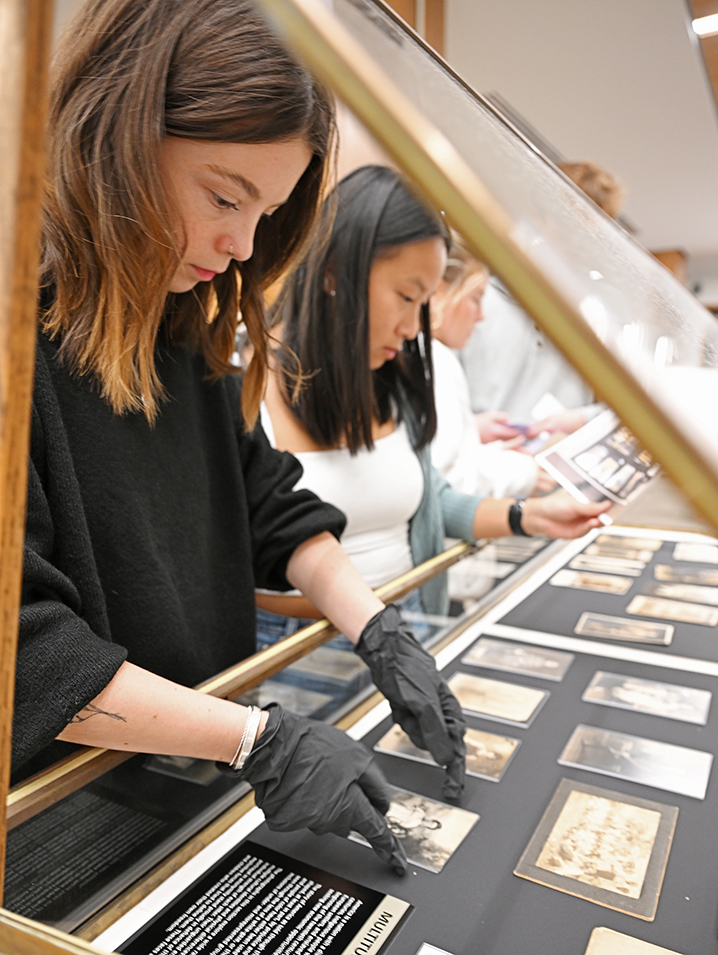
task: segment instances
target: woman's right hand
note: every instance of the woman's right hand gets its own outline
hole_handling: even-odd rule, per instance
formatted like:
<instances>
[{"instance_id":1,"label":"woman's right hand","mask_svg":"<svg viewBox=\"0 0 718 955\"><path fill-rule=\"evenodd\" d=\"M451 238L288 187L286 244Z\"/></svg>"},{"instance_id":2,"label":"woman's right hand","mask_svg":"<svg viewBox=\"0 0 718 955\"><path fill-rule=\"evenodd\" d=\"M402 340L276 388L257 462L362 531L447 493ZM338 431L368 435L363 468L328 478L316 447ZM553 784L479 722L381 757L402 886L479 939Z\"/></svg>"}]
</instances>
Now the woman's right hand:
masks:
<instances>
[{"instance_id":1,"label":"woman's right hand","mask_svg":"<svg viewBox=\"0 0 718 955\"><path fill-rule=\"evenodd\" d=\"M497 440L507 441L513 439L520 439L519 444L523 442L522 432L509 425L510 418L508 413L500 411L488 411L475 414L475 423L482 443L490 443ZM518 446L512 443L510 447L514 448Z\"/></svg>"},{"instance_id":2,"label":"woman's right hand","mask_svg":"<svg viewBox=\"0 0 718 955\"><path fill-rule=\"evenodd\" d=\"M346 837L350 831L356 831L368 841L380 859L402 876L407 870L407 861L401 844L389 829L384 814L389 808L391 790L369 751L337 728L325 723L293 716L277 704L270 704L267 724L244 765L240 775L254 787L256 803L263 810L268 827L277 831L291 831L306 827L319 836L329 832Z\"/></svg>"},{"instance_id":3,"label":"woman's right hand","mask_svg":"<svg viewBox=\"0 0 718 955\"><path fill-rule=\"evenodd\" d=\"M529 498L524 503L521 523L524 530L529 536L544 536L552 538L579 538L602 523L597 518L609 509L611 504L608 500L600 503L580 502L571 497L566 491L562 490L541 498Z\"/></svg>"}]
</instances>

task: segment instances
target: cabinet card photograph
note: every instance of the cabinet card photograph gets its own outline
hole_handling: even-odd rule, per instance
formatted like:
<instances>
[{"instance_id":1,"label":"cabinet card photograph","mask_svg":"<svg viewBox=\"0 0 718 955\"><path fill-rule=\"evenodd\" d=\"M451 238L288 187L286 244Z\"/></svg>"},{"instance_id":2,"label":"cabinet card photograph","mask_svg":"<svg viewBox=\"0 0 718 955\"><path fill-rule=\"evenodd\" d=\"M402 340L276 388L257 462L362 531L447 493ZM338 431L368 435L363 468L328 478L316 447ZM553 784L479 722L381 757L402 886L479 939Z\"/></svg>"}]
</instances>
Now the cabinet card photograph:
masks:
<instances>
[{"instance_id":1,"label":"cabinet card photograph","mask_svg":"<svg viewBox=\"0 0 718 955\"><path fill-rule=\"evenodd\" d=\"M596 927L592 932L584 955L680 955L682 954L626 935L605 927Z\"/></svg>"},{"instance_id":2,"label":"cabinet card photograph","mask_svg":"<svg viewBox=\"0 0 718 955\"><path fill-rule=\"evenodd\" d=\"M522 562L527 560L550 543L546 539L536 538L508 537L498 539L495 543L496 555L498 560L503 561L511 561Z\"/></svg>"},{"instance_id":3,"label":"cabinet card photograph","mask_svg":"<svg viewBox=\"0 0 718 955\"><path fill-rule=\"evenodd\" d=\"M632 549L594 543L588 546L583 552L586 556L597 556L609 558L626 559L642 563L644 565L651 561L654 556L654 551L649 549Z\"/></svg>"},{"instance_id":4,"label":"cabinet card photograph","mask_svg":"<svg viewBox=\"0 0 718 955\"><path fill-rule=\"evenodd\" d=\"M520 745L520 740L467 728L464 739L467 748L466 763L466 773L470 775L498 782L502 777L509 763ZM378 752L401 757L427 764L436 765L430 753L415 746L407 734L395 723L373 748Z\"/></svg>"},{"instance_id":5,"label":"cabinet card photograph","mask_svg":"<svg viewBox=\"0 0 718 955\"><path fill-rule=\"evenodd\" d=\"M597 671L582 697L584 701L629 710L700 725L706 725L712 696L710 691L601 671Z\"/></svg>"},{"instance_id":6,"label":"cabinet card photograph","mask_svg":"<svg viewBox=\"0 0 718 955\"><path fill-rule=\"evenodd\" d=\"M674 560L701 563L718 564L718 546L714 544L707 544L682 542L676 544L673 553Z\"/></svg>"},{"instance_id":7,"label":"cabinet card photograph","mask_svg":"<svg viewBox=\"0 0 718 955\"><path fill-rule=\"evenodd\" d=\"M459 673L454 674L448 681L448 685L456 697L463 710L469 714L518 726L528 727L549 696L549 692L516 684Z\"/></svg>"},{"instance_id":8,"label":"cabinet card photograph","mask_svg":"<svg viewBox=\"0 0 718 955\"><path fill-rule=\"evenodd\" d=\"M672 620L680 622L695 624L714 627L718 624L718 609L709 608L703 605L642 595L636 595L626 608L626 613Z\"/></svg>"},{"instance_id":9,"label":"cabinet card photograph","mask_svg":"<svg viewBox=\"0 0 718 955\"><path fill-rule=\"evenodd\" d=\"M641 642L659 645L669 645L672 640L675 627L670 624L661 624L644 621L633 620L590 612L583 612L573 632L580 635L634 642Z\"/></svg>"},{"instance_id":10,"label":"cabinet card photograph","mask_svg":"<svg viewBox=\"0 0 718 955\"><path fill-rule=\"evenodd\" d=\"M386 814L388 826L401 842L410 864L439 873L480 817L476 814L463 809L445 804L404 790L396 789L392 795L390 806ZM369 844L357 832L351 832L350 839L365 845Z\"/></svg>"},{"instance_id":11,"label":"cabinet card photograph","mask_svg":"<svg viewBox=\"0 0 718 955\"><path fill-rule=\"evenodd\" d=\"M608 546L616 548L648 550L655 552L661 548L663 541L649 538L626 537L615 534L602 533L595 540L595 544Z\"/></svg>"},{"instance_id":12,"label":"cabinet card photograph","mask_svg":"<svg viewBox=\"0 0 718 955\"><path fill-rule=\"evenodd\" d=\"M527 644L511 642L482 637L462 659L462 663L475 666L530 675L554 681L560 682L574 659L574 655L566 652L546 649Z\"/></svg>"},{"instance_id":13,"label":"cabinet card photograph","mask_svg":"<svg viewBox=\"0 0 718 955\"><path fill-rule=\"evenodd\" d=\"M703 800L705 796L713 759L712 753L688 748L641 737L579 724L573 732L558 760L559 764L628 780L642 785L677 793Z\"/></svg>"},{"instance_id":14,"label":"cabinet card photograph","mask_svg":"<svg viewBox=\"0 0 718 955\"><path fill-rule=\"evenodd\" d=\"M561 569L548 581L551 585L559 587L567 587L617 595L625 595L634 582L631 578L607 574Z\"/></svg>"},{"instance_id":15,"label":"cabinet card photograph","mask_svg":"<svg viewBox=\"0 0 718 955\"><path fill-rule=\"evenodd\" d=\"M659 581L652 581L647 584L644 592L649 595L682 601L700 603L712 606L718 606L718 587L711 587L691 584L675 583L666 583Z\"/></svg>"},{"instance_id":16,"label":"cabinet card photograph","mask_svg":"<svg viewBox=\"0 0 718 955\"><path fill-rule=\"evenodd\" d=\"M701 568L688 564L665 565L657 563L654 567L654 576L657 580L666 582L714 586L718 586L718 569L712 568Z\"/></svg>"},{"instance_id":17,"label":"cabinet card photograph","mask_svg":"<svg viewBox=\"0 0 718 955\"><path fill-rule=\"evenodd\" d=\"M562 779L514 872L518 876L615 910L650 921L654 919L678 814L676 807L614 792L568 779Z\"/></svg>"},{"instance_id":18,"label":"cabinet card photograph","mask_svg":"<svg viewBox=\"0 0 718 955\"><path fill-rule=\"evenodd\" d=\"M570 561L568 565L569 569L602 573L612 573L635 577L639 577L646 566L644 562L601 556L588 556L584 554L579 554Z\"/></svg>"}]
</instances>

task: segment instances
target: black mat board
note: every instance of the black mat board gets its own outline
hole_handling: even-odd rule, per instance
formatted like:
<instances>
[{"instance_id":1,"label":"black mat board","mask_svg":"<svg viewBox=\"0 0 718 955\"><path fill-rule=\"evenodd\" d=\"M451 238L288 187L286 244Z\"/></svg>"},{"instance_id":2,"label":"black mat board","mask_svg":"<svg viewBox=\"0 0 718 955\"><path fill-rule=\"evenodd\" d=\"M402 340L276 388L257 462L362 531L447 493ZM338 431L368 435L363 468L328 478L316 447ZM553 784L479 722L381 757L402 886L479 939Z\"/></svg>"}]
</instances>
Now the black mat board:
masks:
<instances>
[{"instance_id":1,"label":"black mat board","mask_svg":"<svg viewBox=\"0 0 718 955\"><path fill-rule=\"evenodd\" d=\"M595 642L647 649L658 654L665 653L718 662L718 628L657 618L626 614L626 608L634 597L644 593L647 582L654 581L653 568L656 564L676 565L672 555L676 542L668 541L663 544L639 577L631 578L633 584L624 596L620 596L551 585L547 581L497 622L501 624L530 630L557 634ZM654 621L673 625L675 630L671 644L664 646L633 641L625 642L575 634L574 629L581 615L586 611L641 621ZM696 568L710 566L695 563ZM567 558L565 566L567 567L572 558Z\"/></svg>"},{"instance_id":2,"label":"black mat board","mask_svg":"<svg viewBox=\"0 0 718 955\"><path fill-rule=\"evenodd\" d=\"M413 867L402 880L383 867L370 850L334 836L316 837L308 833L276 834L263 826L251 836L255 841L404 899L417 909L387 951L392 955L415 955L422 942L429 942L454 955L582 955L594 926L601 925L687 955L715 955L718 949L718 767L714 767L704 801L576 769L559 766L556 761L575 726L580 722L714 752L718 743L718 679L695 674L577 654L562 683L552 685L552 695L529 729L510 728L509 733L523 742L500 783L468 777L462 806L482 817L438 875ZM655 920L650 923L515 877L512 871L529 841L558 784L563 777L590 783L612 791L650 799L680 808ZM580 698L593 675L599 669L710 690L715 693L706 727L583 702ZM375 757L391 784L441 800L442 770L379 753ZM545 680L506 673L503 680L545 689ZM500 733L501 723L468 717L469 726ZM363 739L371 747L392 725L387 719ZM444 670L445 677L456 671L488 673L480 668L464 666L459 658Z\"/></svg>"}]
</instances>

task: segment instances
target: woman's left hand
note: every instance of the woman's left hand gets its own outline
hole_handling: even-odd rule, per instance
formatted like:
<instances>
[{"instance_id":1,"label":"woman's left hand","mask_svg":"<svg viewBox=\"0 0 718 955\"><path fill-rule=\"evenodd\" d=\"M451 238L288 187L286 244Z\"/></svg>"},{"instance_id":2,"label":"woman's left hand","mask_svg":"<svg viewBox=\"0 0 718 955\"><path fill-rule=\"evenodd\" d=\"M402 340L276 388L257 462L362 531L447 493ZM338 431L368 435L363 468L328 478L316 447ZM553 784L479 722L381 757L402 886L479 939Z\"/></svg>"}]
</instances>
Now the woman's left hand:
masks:
<instances>
[{"instance_id":1,"label":"woman's left hand","mask_svg":"<svg viewBox=\"0 0 718 955\"><path fill-rule=\"evenodd\" d=\"M541 498L529 498L524 503L521 524L526 533L531 536L546 536L552 538L578 538L602 523L597 518L611 507L610 501L598 503L584 503L578 501L562 490Z\"/></svg>"}]
</instances>

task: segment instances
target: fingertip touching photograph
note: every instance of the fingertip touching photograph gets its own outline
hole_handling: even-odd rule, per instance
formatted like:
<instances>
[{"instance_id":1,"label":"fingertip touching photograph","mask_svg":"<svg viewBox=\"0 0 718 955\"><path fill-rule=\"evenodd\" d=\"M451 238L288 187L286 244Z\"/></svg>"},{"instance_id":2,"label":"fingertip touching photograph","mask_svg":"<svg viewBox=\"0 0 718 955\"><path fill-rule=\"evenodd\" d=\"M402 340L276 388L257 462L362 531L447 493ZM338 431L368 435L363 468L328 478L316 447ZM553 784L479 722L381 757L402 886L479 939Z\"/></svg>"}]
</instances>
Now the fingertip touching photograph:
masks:
<instances>
[{"instance_id":1,"label":"fingertip touching photograph","mask_svg":"<svg viewBox=\"0 0 718 955\"><path fill-rule=\"evenodd\" d=\"M5 955L660 955L717 955L718 784L712 776L718 732L718 422L718 0L578 1L388 0L1 0L0 9L1 242L0 314L0 951Z\"/></svg>"}]
</instances>

